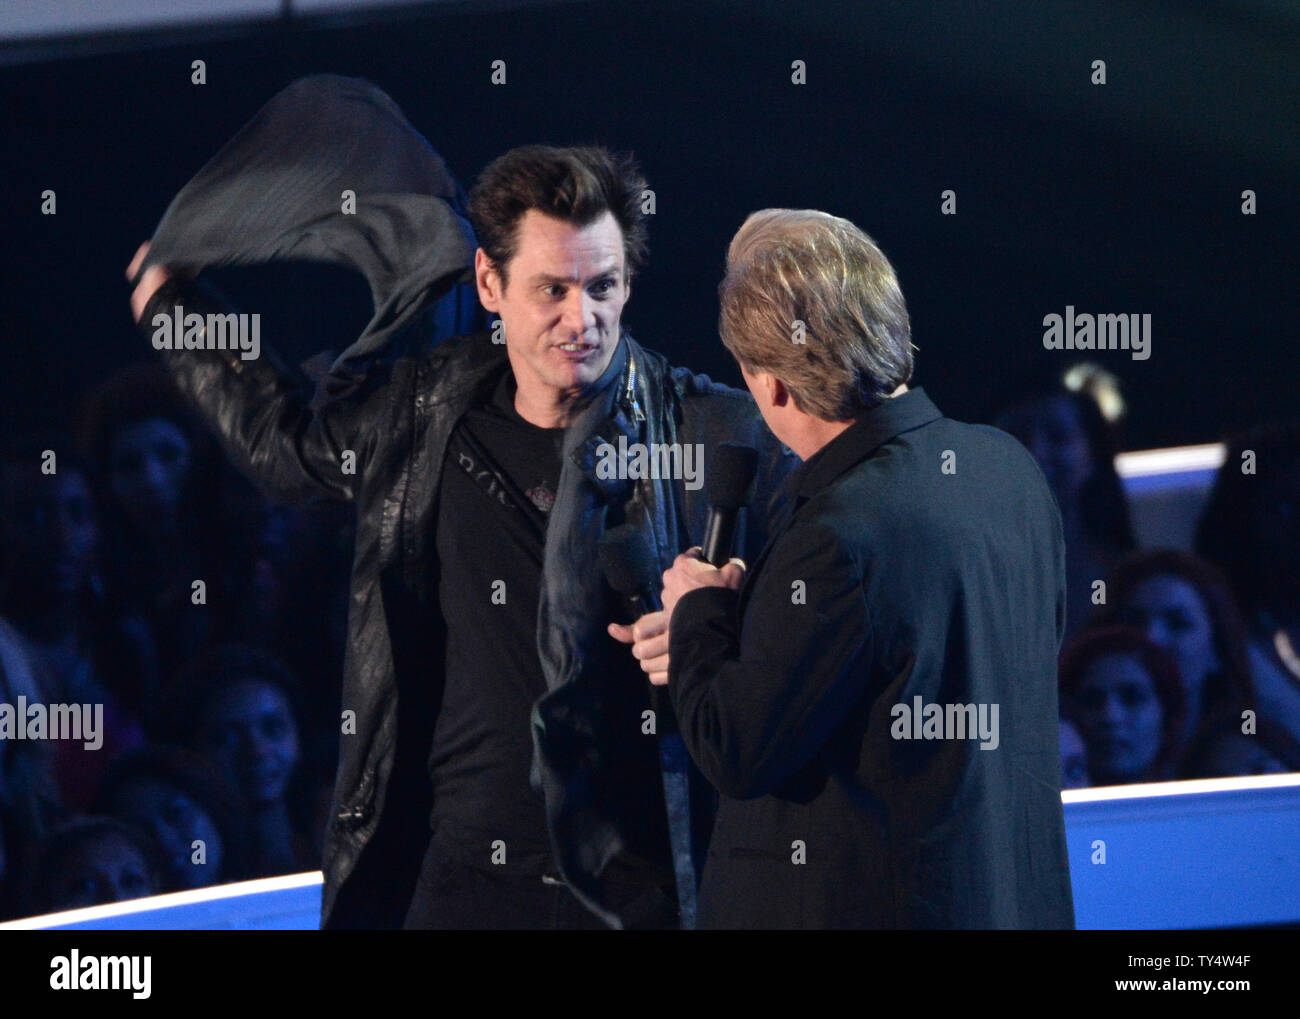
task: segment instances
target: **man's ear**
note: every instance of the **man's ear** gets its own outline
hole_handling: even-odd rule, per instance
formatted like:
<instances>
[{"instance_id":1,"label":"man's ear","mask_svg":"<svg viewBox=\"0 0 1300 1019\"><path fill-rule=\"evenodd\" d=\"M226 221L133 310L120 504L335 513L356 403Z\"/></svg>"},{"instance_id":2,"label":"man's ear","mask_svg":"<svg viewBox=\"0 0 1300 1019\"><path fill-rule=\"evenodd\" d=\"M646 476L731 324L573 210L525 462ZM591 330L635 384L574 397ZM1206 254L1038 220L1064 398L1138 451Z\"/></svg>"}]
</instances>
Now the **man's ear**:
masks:
<instances>
[{"instance_id":1,"label":"man's ear","mask_svg":"<svg viewBox=\"0 0 1300 1019\"><path fill-rule=\"evenodd\" d=\"M784 407L791 399L790 392L783 382L772 375L765 373L763 377L770 403L776 407Z\"/></svg>"},{"instance_id":2,"label":"man's ear","mask_svg":"<svg viewBox=\"0 0 1300 1019\"><path fill-rule=\"evenodd\" d=\"M475 259L475 282L480 302L487 311L496 313L500 311L501 293L504 288L499 271L481 247L476 250Z\"/></svg>"}]
</instances>

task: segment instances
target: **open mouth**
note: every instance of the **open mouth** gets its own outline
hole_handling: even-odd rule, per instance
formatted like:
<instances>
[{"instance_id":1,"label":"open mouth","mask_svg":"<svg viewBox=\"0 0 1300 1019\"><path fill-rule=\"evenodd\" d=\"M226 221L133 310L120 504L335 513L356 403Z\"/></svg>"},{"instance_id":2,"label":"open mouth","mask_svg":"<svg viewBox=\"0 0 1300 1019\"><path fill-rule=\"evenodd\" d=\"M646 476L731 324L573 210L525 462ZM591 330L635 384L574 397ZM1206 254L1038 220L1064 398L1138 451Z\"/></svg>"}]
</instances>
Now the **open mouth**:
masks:
<instances>
[{"instance_id":1,"label":"open mouth","mask_svg":"<svg viewBox=\"0 0 1300 1019\"><path fill-rule=\"evenodd\" d=\"M577 342L557 345L556 349L565 357L572 360L582 360L591 355L597 348L596 344Z\"/></svg>"}]
</instances>

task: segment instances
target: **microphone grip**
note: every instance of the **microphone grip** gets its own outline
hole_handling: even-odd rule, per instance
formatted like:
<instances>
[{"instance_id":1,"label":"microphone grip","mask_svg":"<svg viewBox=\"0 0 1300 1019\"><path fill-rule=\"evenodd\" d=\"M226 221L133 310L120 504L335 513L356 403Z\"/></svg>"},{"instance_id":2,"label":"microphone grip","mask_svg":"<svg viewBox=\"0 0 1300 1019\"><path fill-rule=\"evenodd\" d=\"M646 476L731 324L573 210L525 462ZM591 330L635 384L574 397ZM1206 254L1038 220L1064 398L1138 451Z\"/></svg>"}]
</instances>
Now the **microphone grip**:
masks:
<instances>
[{"instance_id":1,"label":"microphone grip","mask_svg":"<svg viewBox=\"0 0 1300 1019\"><path fill-rule=\"evenodd\" d=\"M661 610L663 606L657 592L649 589L628 596L629 604L634 614L633 621L644 615Z\"/></svg>"},{"instance_id":2,"label":"microphone grip","mask_svg":"<svg viewBox=\"0 0 1300 1019\"><path fill-rule=\"evenodd\" d=\"M739 513L738 509L723 509L711 506L708 517L702 550L704 560L715 567L722 567L728 562L733 552Z\"/></svg>"}]
</instances>

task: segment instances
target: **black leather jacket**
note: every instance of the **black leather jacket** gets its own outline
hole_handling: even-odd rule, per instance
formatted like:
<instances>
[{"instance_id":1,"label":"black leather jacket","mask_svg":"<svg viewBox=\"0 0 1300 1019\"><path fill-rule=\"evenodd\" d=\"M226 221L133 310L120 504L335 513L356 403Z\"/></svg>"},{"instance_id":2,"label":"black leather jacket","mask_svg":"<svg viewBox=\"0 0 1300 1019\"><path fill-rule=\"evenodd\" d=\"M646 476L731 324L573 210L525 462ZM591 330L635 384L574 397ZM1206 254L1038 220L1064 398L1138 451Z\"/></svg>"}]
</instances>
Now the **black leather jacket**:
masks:
<instances>
[{"instance_id":1,"label":"black leather jacket","mask_svg":"<svg viewBox=\"0 0 1300 1019\"><path fill-rule=\"evenodd\" d=\"M447 441L458 418L509 369L505 347L484 334L447 340L421 356L377 361L344 392L312 411L300 384L265 345L258 360L241 360L236 350L161 351L179 387L191 398L237 464L271 497L301 504L324 498L355 503L357 520L343 685L340 757L324 851L321 927L400 927L427 840L430 806L425 758L440 696L442 662L435 545L436 498ZM603 479L596 467L601 442L703 444L704 454L721 441L743 442L760 449L758 488L741 553L751 562L764 543L764 509L797 459L767 431L749 395L669 365L662 356L641 347L625 332L598 391L567 431L560 485L548 526L536 641L549 692L534 707L534 783L543 790L560 873L584 902L615 927L624 923L604 902L603 866L627 847L628 817L646 805L629 802L623 747L641 731L611 726L609 669L601 666L607 619L590 617L603 585L594 542L605 526L631 520L653 536L664 569L682 549L702 543L707 515L706 486L690 491L682 479ZM154 315L177 304L200 314L228 311L197 283L172 278L156 292L140 321L147 334ZM643 759L655 768L652 746Z\"/></svg>"}]
</instances>

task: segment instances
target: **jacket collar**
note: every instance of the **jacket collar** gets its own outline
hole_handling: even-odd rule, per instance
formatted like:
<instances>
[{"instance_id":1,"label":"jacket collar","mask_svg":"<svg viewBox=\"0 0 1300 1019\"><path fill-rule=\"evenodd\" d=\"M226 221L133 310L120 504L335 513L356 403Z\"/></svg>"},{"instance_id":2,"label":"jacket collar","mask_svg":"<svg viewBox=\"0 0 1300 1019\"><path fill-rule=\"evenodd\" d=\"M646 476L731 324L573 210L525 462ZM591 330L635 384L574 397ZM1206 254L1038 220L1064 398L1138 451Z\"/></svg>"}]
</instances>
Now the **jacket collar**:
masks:
<instances>
[{"instance_id":1,"label":"jacket collar","mask_svg":"<svg viewBox=\"0 0 1300 1019\"><path fill-rule=\"evenodd\" d=\"M836 437L793 472L789 483L797 503L829 485L845 472L868 457L878 448L901 434L941 418L942 414L919 386L893 398L886 398L878 405L863 412L850 427Z\"/></svg>"}]
</instances>

